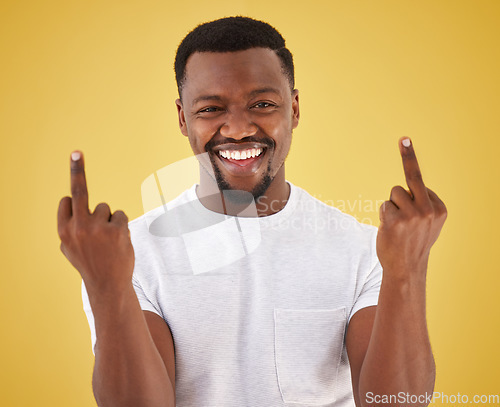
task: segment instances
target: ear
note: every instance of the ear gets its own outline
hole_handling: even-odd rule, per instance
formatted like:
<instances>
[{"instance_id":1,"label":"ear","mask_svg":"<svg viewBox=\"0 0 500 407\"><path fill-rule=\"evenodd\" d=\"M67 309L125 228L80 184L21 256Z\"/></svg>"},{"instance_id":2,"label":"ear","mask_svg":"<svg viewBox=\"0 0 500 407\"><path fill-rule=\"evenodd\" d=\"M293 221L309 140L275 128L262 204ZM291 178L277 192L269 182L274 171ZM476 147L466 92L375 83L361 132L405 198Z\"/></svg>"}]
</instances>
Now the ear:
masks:
<instances>
[{"instance_id":1,"label":"ear","mask_svg":"<svg viewBox=\"0 0 500 407\"><path fill-rule=\"evenodd\" d=\"M187 131L187 127L184 113L182 101L180 99L176 99L175 103L177 108L179 123L179 127L181 131L182 134L187 137L188 135Z\"/></svg>"},{"instance_id":2,"label":"ear","mask_svg":"<svg viewBox=\"0 0 500 407\"><path fill-rule=\"evenodd\" d=\"M292 128L294 129L298 126L300 114L299 103L299 93L298 89L294 89L292 92Z\"/></svg>"}]
</instances>

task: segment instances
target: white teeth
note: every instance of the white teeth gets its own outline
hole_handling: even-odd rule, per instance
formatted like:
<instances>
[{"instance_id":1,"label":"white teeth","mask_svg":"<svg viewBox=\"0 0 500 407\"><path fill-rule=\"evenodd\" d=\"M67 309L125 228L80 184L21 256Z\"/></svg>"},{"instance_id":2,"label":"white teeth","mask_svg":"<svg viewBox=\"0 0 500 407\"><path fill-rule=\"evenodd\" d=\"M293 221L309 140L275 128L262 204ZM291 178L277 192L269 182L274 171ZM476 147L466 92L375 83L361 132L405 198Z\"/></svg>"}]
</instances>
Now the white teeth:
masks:
<instances>
[{"instance_id":1,"label":"white teeth","mask_svg":"<svg viewBox=\"0 0 500 407\"><path fill-rule=\"evenodd\" d=\"M261 148L251 148L253 149L241 150L243 151L237 150L221 150L219 151L219 155L226 159L229 158L236 160L242 160L259 156L262 153L263 149Z\"/></svg>"}]
</instances>

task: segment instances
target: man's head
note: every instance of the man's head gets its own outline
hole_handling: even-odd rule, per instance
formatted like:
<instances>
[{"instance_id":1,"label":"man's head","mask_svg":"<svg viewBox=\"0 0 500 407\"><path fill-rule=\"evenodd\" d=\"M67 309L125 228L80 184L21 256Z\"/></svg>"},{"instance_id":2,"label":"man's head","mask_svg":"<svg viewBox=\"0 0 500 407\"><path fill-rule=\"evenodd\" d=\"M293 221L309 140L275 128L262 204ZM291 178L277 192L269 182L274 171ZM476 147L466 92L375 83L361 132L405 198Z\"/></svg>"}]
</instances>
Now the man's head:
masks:
<instances>
[{"instance_id":1,"label":"man's head","mask_svg":"<svg viewBox=\"0 0 500 407\"><path fill-rule=\"evenodd\" d=\"M290 84L290 89L294 90L294 67L292 54L285 46L285 40L275 28L264 22L245 17L238 16L224 18L199 25L184 38L177 50L174 66L179 96L182 101L182 89L185 81L186 65L190 56L197 52L230 52L241 51L253 48L268 48L275 52L280 59L284 74L288 77Z\"/></svg>"},{"instance_id":2,"label":"man's head","mask_svg":"<svg viewBox=\"0 0 500 407\"><path fill-rule=\"evenodd\" d=\"M297 125L299 116L298 101L298 91L293 88L293 65L291 53L284 47L284 41L280 34L268 24L242 17L232 17L200 25L185 38L179 47L176 59L176 70L181 98L176 101L181 132L189 139L194 155L208 153L212 168L200 161L207 174L214 173L218 187L222 190L232 189L251 192L256 197L272 195L274 190L286 188L283 164L290 148L292 132Z\"/></svg>"}]
</instances>

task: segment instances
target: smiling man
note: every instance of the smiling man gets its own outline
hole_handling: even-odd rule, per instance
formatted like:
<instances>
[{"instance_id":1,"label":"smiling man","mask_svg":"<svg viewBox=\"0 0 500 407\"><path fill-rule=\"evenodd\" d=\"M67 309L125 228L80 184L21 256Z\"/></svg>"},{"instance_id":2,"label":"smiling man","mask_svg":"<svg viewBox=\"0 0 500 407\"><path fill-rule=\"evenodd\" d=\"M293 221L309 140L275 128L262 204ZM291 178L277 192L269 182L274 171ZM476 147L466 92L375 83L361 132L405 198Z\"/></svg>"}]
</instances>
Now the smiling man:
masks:
<instances>
[{"instance_id":1,"label":"smiling man","mask_svg":"<svg viewBox=\"0 0 500 407\"><path fill-rule=\"evenodd\" d=\"M175 65L179 96L176 102L180 126L200 164L200 182L172 201L176 209L173 227L188 232L162 236L151 232L145 215L129 223L123 211L111 212L107 204L100 204L90 213L82 153L75 151L71 157L71 197L62 198L57 217L62 251L81 274L84 284L83 298L92 333L95 355L93 388L99 406L128 406L237 407L389 405L392 401L409 405L427 405L434 386L435 369L426 326L425 287L428 256L446 218L446 208L437 195L424 185L410 139L398 141L408 188L394 187L380 211L381 224L378 230L322 203L286 180L284 165L299 118L299 93L294 87L293 59L280 34L266 23L243 17L231 17L200 25L185 38L178 49ZM210 265L202 273L193 272L191 254L193 240L201 252L211 247L202 261ZM195 227L208 219L212 227ZM251 238L258 231L258 244ZM242 255L230 256L239 249Z\"/></svg>"},{"instance_id":2,"label":"smiling man","mask_svg":"<svg viewBox=\"0 0 500 407\"><path fill-rule=\"evenodd\" d=\"M200 185L201 190L214 188L211 172L215 173L218 189L249 191L256 198L260 215L269 215L269 203L275 201L286 202L290 190L285 180L284 162L290 148L293 129L298 125L299 115L298 91L294 87L294 72L292 55L285 47L284 39L268 24L248 19L236 18L220 20L216 23L199 27L187 36L178 49L175 66L180 98L176 102L178 108L180 129L189 140L194 154L209 153L212 167L203 173Z\"/></svg>"}]
</instances>

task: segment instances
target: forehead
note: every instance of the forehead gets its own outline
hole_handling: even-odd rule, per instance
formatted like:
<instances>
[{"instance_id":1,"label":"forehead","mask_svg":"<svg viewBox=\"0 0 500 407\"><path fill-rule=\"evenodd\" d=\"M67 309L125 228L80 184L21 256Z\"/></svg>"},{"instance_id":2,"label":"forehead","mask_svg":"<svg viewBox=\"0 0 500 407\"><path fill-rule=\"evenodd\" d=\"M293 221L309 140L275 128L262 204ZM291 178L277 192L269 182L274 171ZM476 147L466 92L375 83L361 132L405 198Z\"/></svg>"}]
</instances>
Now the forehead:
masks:
<instances>
[{"instance_id":1,"label":"forehead","mask_svg":"<svg viewBox=\"0 0 500 407\"><path fill-rule=\"evenodd\" d=\"M183 98L192 100L202 94L214 94L229 93L233 95L241 93L249 93L256 89L272 87L285 90L289 89L288 80L282 69L280 60L273 50L265 48L252 48L244 51L217 53L213 52L197 52L190 56L186 65L186 76L183 89Z\"/></svg>"}]
</instances>

